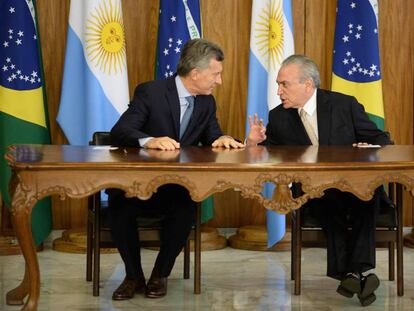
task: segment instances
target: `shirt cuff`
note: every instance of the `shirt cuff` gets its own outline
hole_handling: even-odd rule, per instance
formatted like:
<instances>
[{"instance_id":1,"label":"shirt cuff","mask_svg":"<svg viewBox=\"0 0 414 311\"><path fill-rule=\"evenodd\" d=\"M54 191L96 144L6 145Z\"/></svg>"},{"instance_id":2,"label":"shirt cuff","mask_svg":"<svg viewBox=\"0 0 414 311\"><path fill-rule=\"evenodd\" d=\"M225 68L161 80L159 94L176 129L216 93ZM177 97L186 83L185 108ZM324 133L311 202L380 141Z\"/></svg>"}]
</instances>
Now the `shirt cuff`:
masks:
<instances>
[{"instance_id":1,"label":"shirt cuff","mask_svg":"<svg viewBox=\"0 0 414 311\"><path fill-rule=\"evenodd\" d=\"M145 148L145 144L154 137L144 137L146 138L142 138L138 139L139 145L144 148Z\"/></svg>"}]
</instances>

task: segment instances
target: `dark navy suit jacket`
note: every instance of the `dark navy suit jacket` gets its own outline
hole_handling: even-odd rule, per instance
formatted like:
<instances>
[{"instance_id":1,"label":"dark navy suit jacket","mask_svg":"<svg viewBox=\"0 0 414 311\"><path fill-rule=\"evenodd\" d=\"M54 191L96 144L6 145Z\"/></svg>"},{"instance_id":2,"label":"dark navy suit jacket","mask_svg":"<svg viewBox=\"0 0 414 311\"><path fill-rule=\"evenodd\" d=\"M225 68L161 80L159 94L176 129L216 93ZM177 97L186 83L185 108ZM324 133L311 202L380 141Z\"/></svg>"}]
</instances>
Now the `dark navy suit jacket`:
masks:
<instances>
[{"instance_id":1,"label":"dark navy suit jacket","mask_svg":"<svg viewBox=\"0 0 414 311\"><path fill-rule=\"evenodd\" d=\"M351 145L358 142L364 142L383 145L391 143L388 134L378 129L374 123L369 120L364 108L354 97L335 92L317 89L317 112L319 145ZM312 145L298 113L297 109L285 109L280 105L270 111L269 116L269 121L266 132L267 139L264 144L287 145Z\"/></svg>"},{"instance_id":2,"label":"dark navy suit jacket","mask_svg":"<svg viewBox=\"0 0 414 311\"><path fill-rule=\"evenodd\" d=\"M213 95L200 95L196 96L193 114L183 137L179 141L180 117L180 103L174 77L164 80L160 80L152 81L141 84L136 87L134 96L128 108L120 118L111 131L111 140L112 144L122 146L139 146L139 139L147 137L158 137L167 136L179 142L181 146L202 144L209 145L222 135L222 133L216 117L216 105Z\"/></svg>"}]
</instances>

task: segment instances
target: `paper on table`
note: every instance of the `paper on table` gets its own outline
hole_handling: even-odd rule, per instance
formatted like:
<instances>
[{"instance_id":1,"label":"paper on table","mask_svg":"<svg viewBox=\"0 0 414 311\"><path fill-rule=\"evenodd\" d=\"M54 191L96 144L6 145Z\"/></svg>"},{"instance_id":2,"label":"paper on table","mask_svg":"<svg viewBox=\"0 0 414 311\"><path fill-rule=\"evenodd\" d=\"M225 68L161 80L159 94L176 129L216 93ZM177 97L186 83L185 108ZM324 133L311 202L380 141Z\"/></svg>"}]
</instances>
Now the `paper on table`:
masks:
<instances>
[{"instance_id":1,"label":"paper on table","mask_svg":"<svg viewBox=\"0 0 414 311\"><path fill-rule=\"evenodd\" d=\"M96 150L114 150L118 149L118 147L110 146L94 146L93 149Z\"/></svg>"},{"instance_id":2,"label":"paper on table","mask_svg":"<svg viewBox=\"0 0 414 311\"><path fill-rule=\"evenodd\" d=\"M369 144L365 145L357 145L358 148L381 148L381 145L378 145Z\"/></svg>"}]
</instances>

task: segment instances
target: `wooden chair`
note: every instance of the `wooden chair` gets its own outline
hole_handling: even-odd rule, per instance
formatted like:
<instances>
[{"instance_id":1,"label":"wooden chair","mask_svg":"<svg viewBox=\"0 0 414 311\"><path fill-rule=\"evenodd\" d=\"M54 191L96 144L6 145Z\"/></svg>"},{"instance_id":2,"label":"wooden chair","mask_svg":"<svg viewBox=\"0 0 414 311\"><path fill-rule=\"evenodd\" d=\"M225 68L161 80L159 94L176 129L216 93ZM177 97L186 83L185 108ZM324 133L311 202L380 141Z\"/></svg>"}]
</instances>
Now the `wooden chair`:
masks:
<instances>
[{"instance_id":1,"label":"wooden chair","mask_svg":"<svg viewBox=\"0 0 414 311\"><path fill-rule=\"evenodd\" d=\"M101 201L101 193L99 192L89 197L88 204L87 235L87 244L86 281L93 281L93 296L99 296L100 266L100 253L102 248L114 248L116 247L112 239L110 229L105 219L107 202ZM194 293L199 294L201 290L200 280L201 276L201 204L199 202L196 209L196 217L194 226L184 248L184 279L190 278L190 240L194 240ZM137 219L141 246L148 247L160 246L160 241L161 219L155 216L153 217L141 217ZM109 132L95 132L89 145L110 145Z\"/></svg>"},{"instance_id":2,"label":"wooden chair","mask_svg":"<svg viewBox=\"0 0 414 311\"><path fill-rule=\"evenodd\" d=\"M403 209L402 202L402 186L399 184L394 184L390 183L388 195L389 200L381 200L381 206L376 222L376 243L377 247L387 247L389 251L389 280L394 282L395 276L395 245L397 250L397 292L398 296L404 295L403 266L403 230L402 213ZM291 264L291 279L294 280L294 295L300 295L301 291L301 251L302 247L326 247L326 239L319 221L312 214L312 207L305 207L292 212ZM300 187L295 184L292 190L294 196L299 195Z\"/></svg>"}]
</instances>

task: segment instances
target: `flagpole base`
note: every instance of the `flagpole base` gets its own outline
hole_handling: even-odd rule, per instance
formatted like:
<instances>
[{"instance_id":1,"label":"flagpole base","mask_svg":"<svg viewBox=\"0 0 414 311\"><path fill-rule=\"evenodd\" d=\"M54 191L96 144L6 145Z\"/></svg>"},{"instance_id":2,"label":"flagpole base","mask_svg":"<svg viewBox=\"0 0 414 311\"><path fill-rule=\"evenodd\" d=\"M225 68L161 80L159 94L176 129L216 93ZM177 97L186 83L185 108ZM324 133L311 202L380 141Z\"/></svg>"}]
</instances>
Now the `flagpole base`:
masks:
<instances>
[{"instance_id":1,"label":"flagpole base","mask_svg":"<svg viewBox=\"0 0 414 311\"><path fill-rule=\"evenodd\" d=\"M217 229L213 227L209 227L205 225L201 225L201 251L209 251L222 249L226 247L227 245L227 240L224 236L220 235L219 234ZM190 240L190 251L194 251L194 240ZM158 247L145 247L145 248L154 250L158 250L160 248Z\"/></svg>"},{"instance_id":2,"label":"flagpole base","mask_svg":"<svg viewBox=\"0 0 414 311\"><path fill-rule=\"evenodd\" d=\"M71 253L86 254L86 228L79 228L77 229L71 229L63 231L62 236L58 238L53 241L53 249L57 251ZM224 248L227 246L227 240L225 237L218 234L218 230L215 228L202 225L201 228L201 250L203 251L216 250ZM105 248L101 249L101 254L110 253L116 253L118 249L114 248ZM194 249L194 241L190 239L190 248L192 252ZM147 247L145 248L157 250L159 247Z\"/></svg>"},{"instance_id":3,"label":"flagpole base","mask_svg":"<svg viewBox=\"0 0 414 311\"><path fill-rule=\"evenodd\" d=\"M411 233L404 236L404 246L411 248L414 248L414 228L413 228Z\"/></svg>"},{"instance_id":4,"label":"flagpole base","mask_svg":"<svg viewBox=\"0 0 414 311\"><path fill-rule=\"evenodd\" d=\"M237 233L229 238L229 246L238 249L250 250L259 251L283 251L291 249L291 236L290 232L286 232L285 236L280 241L270 248L267 247L267 230L265 225L249 225L241 227L237 230Z\"/></svg>"},{"instance_id":5,"label":"flagpole base","mask_svg":"<svg viewBox=\"0 0 414 311\"><path fill-rule=\"evenodd\" d=\"M10 236L0 236L0 256L15 255L21 254L21 250L17 240L16 237Z\"/></svg>"},{"instance_id":6,"label":"flagpole base","mask_svg":"<svg viewBox=\"0 0 414 311\"><path fill-rule=\"evenodd\" d=\"M201 228L201 250L204 251L208 251L222 249L226 247L227 245L227 240L224 236L220 235L219 234L217 229L213 227L205 226L207 225L202 225ZM194 240L190 240L190 250L194 252Z\"/></svg>"},{"instance_id":7,"label":"flagpole base","mask_svg":"<svg viewBox=\"0 0 414 311\"><path fill-rule=\"evenodd\" d=\"M52 248L56 251L68 253L86 254L86 243L87 239L86 228L77 228L73 229L70 229L63 231L61 237L54 240ZM116 253L118 252L117 248L102 248L100 252L101 254Z\"/></svg>"},{"instance_id":8,"label":"flagpole base","mask_svg":"<svg viewBox=\"0 0 414 311\"><path fill-rule=\"evenodd\" d=\"M0 193L0 256L14 255L21 254L21 250L16 237L14 236L13 230L10 219L10 213L7 206L3 203L1 192Z\"/></svg>"}]
</instances>

